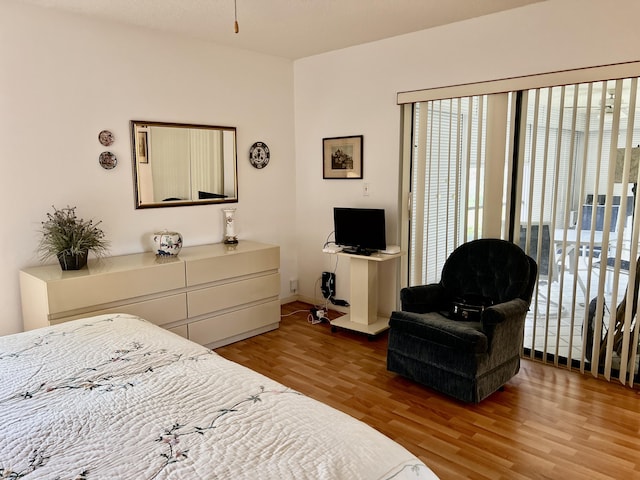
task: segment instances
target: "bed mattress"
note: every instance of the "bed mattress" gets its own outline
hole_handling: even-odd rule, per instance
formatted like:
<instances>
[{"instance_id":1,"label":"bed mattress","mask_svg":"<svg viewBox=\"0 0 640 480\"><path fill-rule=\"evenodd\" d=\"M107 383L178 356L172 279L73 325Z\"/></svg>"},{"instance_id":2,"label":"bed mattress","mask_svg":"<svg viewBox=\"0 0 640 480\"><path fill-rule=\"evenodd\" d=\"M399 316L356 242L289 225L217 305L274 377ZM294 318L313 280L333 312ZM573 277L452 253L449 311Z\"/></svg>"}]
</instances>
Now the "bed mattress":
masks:
<instances>
[{"instance_id":1,"label":"bed mattress","mask_svg":"<svg viewBox=\"0 0 640 480\"><path fill-rule=\"evenodd\" d=\"M0 478L101 479L435 479L434 473L410 452L364 423L224 358L207 349L141 319L126 315L103 315L0 338Z\"/></svg>"}]
</instances>

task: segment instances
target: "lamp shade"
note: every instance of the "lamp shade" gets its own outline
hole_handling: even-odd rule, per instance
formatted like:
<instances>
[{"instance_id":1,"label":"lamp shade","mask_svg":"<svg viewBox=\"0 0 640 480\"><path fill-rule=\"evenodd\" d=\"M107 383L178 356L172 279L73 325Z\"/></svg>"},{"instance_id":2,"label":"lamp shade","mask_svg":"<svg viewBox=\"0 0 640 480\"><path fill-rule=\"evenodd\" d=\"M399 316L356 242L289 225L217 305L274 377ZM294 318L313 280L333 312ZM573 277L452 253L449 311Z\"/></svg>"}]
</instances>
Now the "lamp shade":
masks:
<instances>
[{"instance_id":1,"label":"lamp shade","mask_svg":"<svg viewBox=\"0 0 640 480\"><path fill-rule=\"evenodd\" d=\"M631 148L630 165L628 177L626 180L623 175L624 171L624 165L626 148L621 148L617 149L616 164L615 168L614 181L616 183L621 183L625 181L631 183L637 183L638 175L638 170L640 162L640 147Z\"/></svg>"}]
</instances>

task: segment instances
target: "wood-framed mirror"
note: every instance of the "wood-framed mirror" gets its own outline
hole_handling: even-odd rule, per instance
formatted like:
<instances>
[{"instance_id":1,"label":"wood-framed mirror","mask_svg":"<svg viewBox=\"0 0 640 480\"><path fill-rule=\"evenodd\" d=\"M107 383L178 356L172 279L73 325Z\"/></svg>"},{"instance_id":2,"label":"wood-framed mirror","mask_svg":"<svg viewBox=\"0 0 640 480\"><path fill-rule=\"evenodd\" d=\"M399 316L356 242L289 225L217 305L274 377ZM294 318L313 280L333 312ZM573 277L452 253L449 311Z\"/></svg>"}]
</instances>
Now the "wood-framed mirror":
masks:
<instances>
[{"instance_id":1,"label":"wood-framed mirror","mask_svg":"<svg viewBox=\"0 0 640 480\"><path fill-rule=\"evenodd\" d=\"M135 208L155 208L220 203L234 203L238 200L236 128L230 127L131 120L131 137L135 199Z\"/></svg>"}]
</instances>

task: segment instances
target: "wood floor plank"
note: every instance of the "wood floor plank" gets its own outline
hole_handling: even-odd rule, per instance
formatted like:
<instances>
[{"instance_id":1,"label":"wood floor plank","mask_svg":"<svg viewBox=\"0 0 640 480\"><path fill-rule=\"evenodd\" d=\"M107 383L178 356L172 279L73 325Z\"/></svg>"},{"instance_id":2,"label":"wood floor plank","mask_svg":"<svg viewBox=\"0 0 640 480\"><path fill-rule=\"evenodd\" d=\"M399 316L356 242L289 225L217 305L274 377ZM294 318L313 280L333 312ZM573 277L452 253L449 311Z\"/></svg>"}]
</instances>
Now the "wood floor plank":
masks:
<instances>
[{"instance_id":1,"label":"wood floor plank","mask_svg":"<svg viewBox=\"0 0 640 480\"><path fill-rule=\"evenodd\" d=\"M365 336L344 330L332 332L328 323L311 324L308 320L310 306L300 301L281 306L283 317L279 329L215 350L222 356L253 369L311 397L358 418L404 446L431 467L443 480L464 478L481 480L572 479L640 479L640 391L609 382L524 359L519 374L510 381L503 392L497 392L478 405L461 403L386 370L387 333L382 334L371 341ZM339 313L329 311L329 318L335 318Z\"/></svg>"}]
</instances>

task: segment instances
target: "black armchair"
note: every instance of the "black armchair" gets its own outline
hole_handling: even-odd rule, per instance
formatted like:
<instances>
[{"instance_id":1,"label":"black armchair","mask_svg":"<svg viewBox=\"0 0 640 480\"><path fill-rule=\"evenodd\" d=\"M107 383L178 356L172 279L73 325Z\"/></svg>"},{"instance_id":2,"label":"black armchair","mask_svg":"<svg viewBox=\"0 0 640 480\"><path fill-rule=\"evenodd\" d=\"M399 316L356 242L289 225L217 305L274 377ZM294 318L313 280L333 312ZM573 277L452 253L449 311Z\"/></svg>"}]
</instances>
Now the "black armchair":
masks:
<instances>
[{"instance_id":1,"label":"black armchair","mask_svg":"<svg viewBox=\"0 0 640 480\"><path fill-rule=\"evenodd\" d=\"M515 244L499 239L480 239L463 244L452 253L445 263L439 283L405 288L401 292L402 311L393 311L390 321L387 366L389 370L465 402L479 402L500 388L519 371L525 321L537 275L537 263ZM452 304L458 299L469 295L491 299L491 304L477 318L461 320L451 318Z\"/></svg>"}]
</instances>

